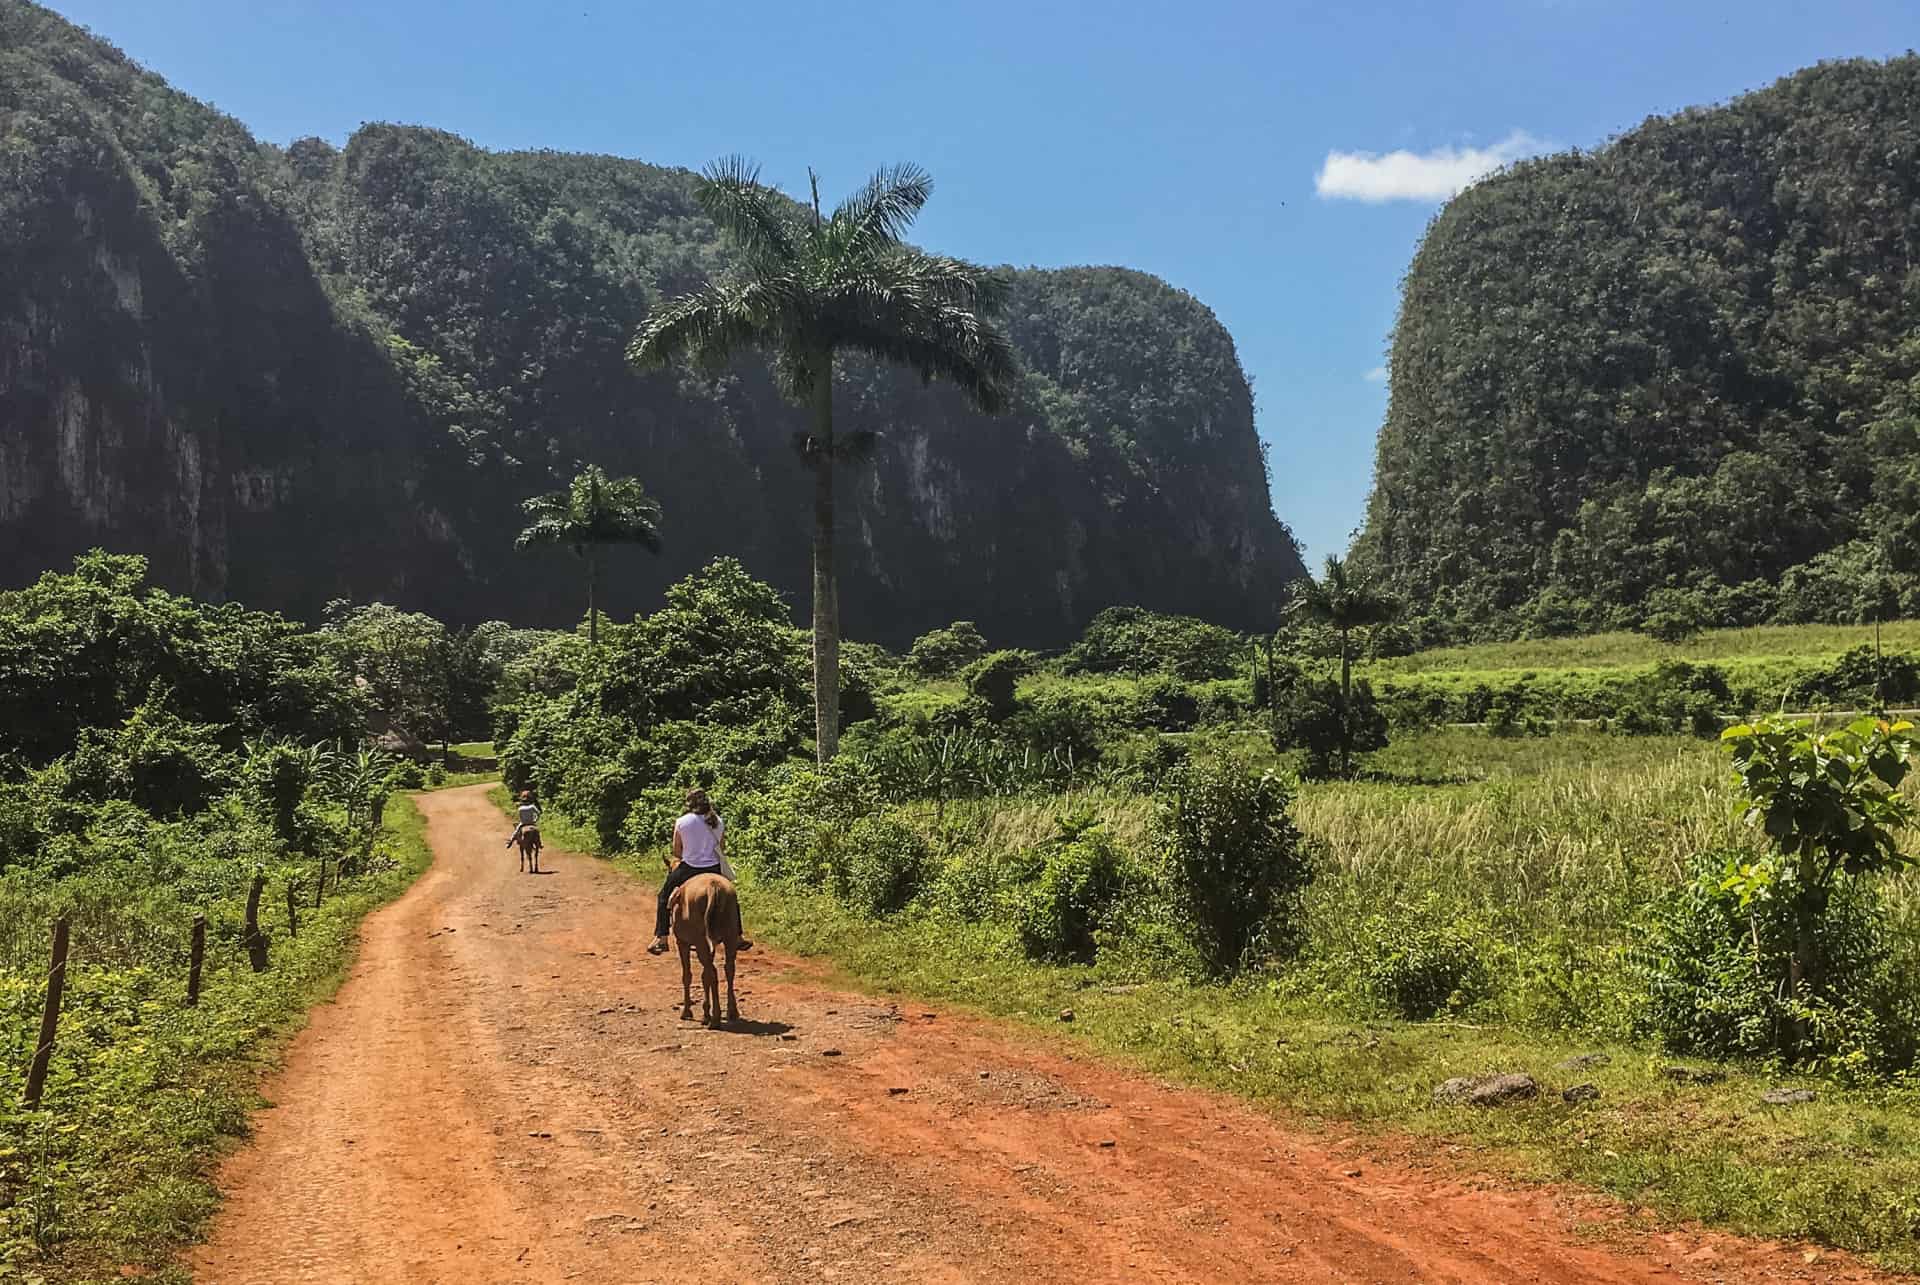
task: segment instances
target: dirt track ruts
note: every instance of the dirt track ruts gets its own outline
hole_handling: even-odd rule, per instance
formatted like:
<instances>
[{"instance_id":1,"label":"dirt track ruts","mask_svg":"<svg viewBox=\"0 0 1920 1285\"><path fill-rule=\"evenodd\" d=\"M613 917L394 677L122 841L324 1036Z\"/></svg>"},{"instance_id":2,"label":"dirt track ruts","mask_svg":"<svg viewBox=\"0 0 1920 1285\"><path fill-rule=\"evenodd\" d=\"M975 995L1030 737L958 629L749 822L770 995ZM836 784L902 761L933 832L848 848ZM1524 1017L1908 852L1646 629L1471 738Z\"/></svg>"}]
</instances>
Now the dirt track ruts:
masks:
<instances>
[{"instance_id":1,"label":"dirt track ruts","mask_svg":"<svg viewBox=\"0 0 1920 1285\"><path fill-rule=\"evenodd\" d=\"M1829 1255L1809 1266L1798 1249L1690 1230L1649 1236L1629 1230L1611 1203L1572 1193L1470 1181L1363 1140L1333 1144L1237 1104L1045 1049L992 1023L832 990L791 961L757 951L741 958L742 1031L713 1033L678 1020L678 960L645 955L652 894L596 860L549 852L554 874L523 877L503 845L508 827L478 786L419 796L437 859L412 891L368 919L351 978L294 1041L250 1142L221 1168L225 1207L189 1260L198 1282L233 1283L760 1281L1397 1281L1448 1282L1867 1281L1879 1276Z\"/></svg>"}]
</instances>

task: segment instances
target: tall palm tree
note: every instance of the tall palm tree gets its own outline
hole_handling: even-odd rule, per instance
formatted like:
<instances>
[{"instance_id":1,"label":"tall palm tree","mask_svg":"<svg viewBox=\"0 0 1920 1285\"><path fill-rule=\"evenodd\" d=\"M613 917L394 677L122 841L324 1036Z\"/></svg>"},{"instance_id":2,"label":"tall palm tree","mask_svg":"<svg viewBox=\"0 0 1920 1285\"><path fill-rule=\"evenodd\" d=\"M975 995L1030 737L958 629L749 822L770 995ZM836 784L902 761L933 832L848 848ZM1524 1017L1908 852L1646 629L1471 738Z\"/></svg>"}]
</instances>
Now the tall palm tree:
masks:
<instances>
[{"instance_id":1,"label":"tall palm tree","mask_svg":"<svg viewBox=\"0 0 1920 1285\"><path fill-rule=\"evenodd\" d=\"M1341 680L1341 774L1351 773L1351 630L1388 623L1398 611L1393 600L1376 590L1363 575L1350 569L1344 559L1331 555L1326 558L1322 578L1304 577L1296 586L1290 610L1337 630L1340 640Z\"/></svg>"},{"instance_id":2,"label":"tall palm tree","mask_svg":"<svg viewBox=\"0 0 1920 1285\"><path fill-rule=\"evenodd\" d=\"M566 490L534 496L523 502L523 511L531 520L516 538L515 547L522 550L543 545L565 545L588 563L589 646L597 646L597 603L601 547L621 543L639 544L656 553L661 548L658 529L662 511L636 478L610 478L600 466L588 465L574 477Z\"/></svg>"},{"instance_id":3,"label":"tall palm tree","mask_svg":"<svg viewBox=\"0 0 1920 1285\"><path fill-rule=\"evenodd\" d=\"M883 169L828 215L823 215L815 176L809 212L759 180L757 167L737 157L708 166L695 190L700 206L735 243L744 258L738 275L661 306L642 326L627 352L634 365L653 369L685 357L712 368L747 346L766 350L783 391L812 411L812 430L795 441L803 461L813 474L813 665L818 760L824 763L836 753L839 729L839 620L834 544L834 465L870 453L873 434L834 435L832 381L835 355L848 351L907 366L926 379L948 378L985 412L1004 407L1015 364L1008 340L987 320L1004 305L1008 286L1003 276L966 261L921 253L901 240L933 189L929 175L910 164Z\"/></svg>"}]
</instances>

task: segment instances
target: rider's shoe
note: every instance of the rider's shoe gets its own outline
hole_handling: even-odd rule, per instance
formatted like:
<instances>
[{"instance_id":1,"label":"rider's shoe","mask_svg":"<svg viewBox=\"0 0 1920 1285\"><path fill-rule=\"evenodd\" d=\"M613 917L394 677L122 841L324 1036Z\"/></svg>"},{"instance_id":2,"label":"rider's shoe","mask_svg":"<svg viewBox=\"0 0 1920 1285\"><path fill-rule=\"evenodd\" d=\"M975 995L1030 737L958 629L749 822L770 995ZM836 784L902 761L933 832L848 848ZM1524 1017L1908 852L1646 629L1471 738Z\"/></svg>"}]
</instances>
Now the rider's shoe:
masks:
<instances>
[{"instance_id":1,"label":"rider's shoe","mask_svg":"<svg viewBox=\"0 0 1920 1285\"><path fill-rule=\"evenodd\" d=\"M661 955L667 952L668 946L666 938L656 938L646 949L648 954L657 955Z\"/></svg>"},{"instance_id":2,"label":"rider's shoe","mask_svg":"<svg viewBox=\"0 0 1920 1285\"><path fill-rule=\"evenodd\" d=\"M754 944L751 940L743 939L739 940L736 946L736 950L741 952L750 951L754 948Z\"/></svg>"}]
</instances>

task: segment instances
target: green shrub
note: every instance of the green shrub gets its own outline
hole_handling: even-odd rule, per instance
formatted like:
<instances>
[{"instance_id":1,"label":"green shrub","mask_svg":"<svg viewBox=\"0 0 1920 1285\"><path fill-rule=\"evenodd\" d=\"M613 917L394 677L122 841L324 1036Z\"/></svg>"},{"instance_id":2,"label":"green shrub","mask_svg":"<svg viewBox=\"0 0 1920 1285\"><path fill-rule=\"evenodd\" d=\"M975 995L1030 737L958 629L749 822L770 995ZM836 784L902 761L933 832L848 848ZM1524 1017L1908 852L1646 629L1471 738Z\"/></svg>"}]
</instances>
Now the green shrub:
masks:
<instances>
[{"instance_id":1,"label":"green shrub","mask_svg":"<svg viewBox=\"0 0 1920 1285\"><path fill-rule=\"evenodd\" d=\"M982 703L992 719L1004 719L1016 711L1016 691L1019 680L1031 671L1032 661L1028 653L1002 649L967 666L960 674L970 697Z\"/></svg>"},{"instance_id":2,"label":"green shrub","mask_svg":"<svg viewBox=\"0 0 1920 1285\"><path fill-rule=\"evenodd\" d=\"M930 631L914 641L908 655L908 666L922 677L934 678L951 676L987 653L987 642L974 623L969 621L957 621L947 627Z\"/></svg>"},{"instance_id":3,"label":"green shrub","mask_svg":"<svg viewBox=\"0 0 1920 1285\"><path fill-rule=\"evenodd\" d=\"M394 765L388 774L387 780L393 790L416 790L424 787L426 780L424 770L418 762L410 759L402 759ZM514 786L515 790L526 787L526 782L524 778Z\"/></svg>"},{"instance_id":4,"label":"green shrub","mask_svg":"<svg viewBox=\"0 0 1920 1285\"><path fill-rule=\"evenodd\" d=\"M1886 1074L1913 1066L1920 1013L1911 966L1904 967L1894 948L1888 912L1878 893L1861 879L1837 881L1813 927L1811 948L1827 965L1811 978L1808 993L1797 1003L1786 986L1796 933L1792 904L1780 897L1745 904L1729 879L1744 854L1709 854L1700 860L1692 881L1657 904L1644 927L1644 943L1632 956L1645 985L1644 1027L1674 1052L1718 1058L1785 1058L1842 1072ZM1802 1046L1796 1022L1807 1038Z\"/></svg>"},{"instance_id":5,"label":"green shrub","mask_svg":"<svg viewBox=\"0 0 1920 1285\"><path fill-rule=\"evenodd\" d=\"M1273 772L1257 772L1230 755L1191 758L1172 773L1154 811L1153 833L1164 860L1167 885L1176 905L1193 921L1198 949L1211 972L1228 973L1243 967L1256 952L1289 953L1298 947L1300 895L1313 877L1306 843L1288 815L1290 796L1285 780Z\"/></svg>"},{"instance_id":6,"label":"green shrub","mask_svg":"<svg viewBox=\"0 0 1920 1285\"><path fill-rule=\"evenodd\" d=\"M855 911L873 918L898 913L918 894L929 873L929 845L916 829L896 817L882 814L860 817L831 842L830 884L837 898Z\"/></svg>"},{"instance_id":7,"label":"green shrub","mask_svg":"<svg viewBox=\"0 0 1920 1285\"><path fill-rule=\"evenodd\" d=\"M742 795L733 802L729 822L729 851L733 860L763 878L816 887L830 884L840 838L858 821L878 810L881 795L870 767L857 760L840 757L823 772L809 765L789 764L773 769L763 790Z\"/></svg>"},{"instance_id":8,"label":"green shrub","mask_svg":"<svg viewBox=\"0 0 1920 1285\"><path fill-rule=\"evenodd\" d=\"M1489 984L1488 970L1476 939L1431 899L1414 907L1397 907L1368 917L1358 926L1356 948L1347 962L1348 972L1371 1000L1399 1016L1419 1021L1445 1011L1462 1009L1485 995Z\"/></svg>"},{"instance_id":9,"label":"green shrub","mask_svg":"<svg viewBox=\"0 0 1920 1285\"><path fill-rule=\"evenodd\" d=\"M1019 892L1014 905L1014 924L1021 946L1030 957L1065 962L1092 963L1095 954L1096 936L1114 903L1123 895L1133 877L1123 853L1097 820L1086 813L1060 818L1058 834L1042 847L1042 864L1036 878Z\"/></svg>"},{"instance_id":10,"label":"green shrub","mask_svg":"<svg viewBox=\"0 0 1920 1285\"><path fill-rule=\"evenodd\" d=\"M1011 922L1019 890L1039 874L1038 858L1028 849L1014 854L978 848L958 852L934 863L919 900L929 912L962 923Z\"/></svg>"},{"instance_id":11,"label":"green shrub","mask_svg":"<svg viewBox=\"0 0 1920 1285\"><path fill-rule=\"evenodd\" d=\"M448 774L445 765L441 762L436 760L427 767L426 774L426 781L428 786L437 787L445 784Z\"/></svg>"},{"instance_id":12,"label":"green shrub","mask_svg":"<svg viewBox=\"0 0 1920 1285\"><path fill-rule=\"evenodd\" d=\"M1142 684L1132 703L1130 722L1133 727L1167 732L1189 731L1199 719L1200 701L1193 689L1172 677L1158 676Z\"/></svg>"},{"instance_id":13,"label":"green shrub","mask_svg":"<svg viewBox=\"0 0 1920 1285\"><path fill-rule=\"evenodd\" d=\"M1062 662L1066 673L1164 673L1190 680L1231 677L1243 662L1248 646L1238 634L1195 618L1154 613L1141 607L1119 606L1100 611Z\"/></svg>"},{"instance_id":14,"label":"green shrub","mask_svg":"<svg viewBox=\"0 0 1920 1285\"><path fill-rule=\"evenodd\" d=\"M1002 736L1024 748L1047 754L1063 755L1076 766L1091 766L1100 759L1107 718L1098 702L1072 692L1057 692L1022 702L1013 714L1006 719L999 732Z\"/></svg>"},{"instance_id":15,"label":"green shrub","mask_svg":"<svg viewBox=\"0 0 1920 1285\"><path fill-rule=\"evenodd\" d=\"M1796 704L1813 705L1828 703L1871 708L1877 691L1884 703L1904 704L1920 698L1920 657L1904 652L1887 653L1877 659L1871 646L1863 645L1847 652L1828 665L1809 671L1794 682L1788 698Z\"/></svg>"}]
</instances>

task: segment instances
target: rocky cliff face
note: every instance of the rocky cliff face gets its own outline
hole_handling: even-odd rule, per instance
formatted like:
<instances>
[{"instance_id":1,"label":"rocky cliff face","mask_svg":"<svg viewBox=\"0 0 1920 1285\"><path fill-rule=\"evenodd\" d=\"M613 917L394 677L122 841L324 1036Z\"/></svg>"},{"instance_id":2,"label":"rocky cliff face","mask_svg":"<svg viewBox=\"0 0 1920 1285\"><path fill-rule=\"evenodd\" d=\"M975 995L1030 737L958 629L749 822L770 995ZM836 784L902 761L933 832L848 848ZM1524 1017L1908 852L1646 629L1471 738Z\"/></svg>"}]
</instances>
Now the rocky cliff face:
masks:
<instances>
[{"instance_id":1,"label":"rocky cliff face","mask_svg":"<svg viewBox=\"0 0 1920 1285\"><path fill-rule=\"evenodd\" d=\"M565 624L580 611L579 572L567 557L513 554L518 499L552 487L582 459L641 477L665 505L665 553L617 552L608 585L615 611L649 604L663 586L718 553L732 553L802 602L806 584L808 490L789 443L804 424L755 359L720 374L632 374L621 350L649 306L726 268L725 250L691 201L689 174L606 157L486 153L437 130L367 126L341 150L311 139L277 151L36 5L0 0L0 551L0 574L15 584L93 544L148 554L163 581L196 593L311 614L331 596L380 597L447 617ZM1227 335L1203 305L1157 280L1118 269L1021 272L1008 324L1028 369L1013 411L987 419L945 388L851 362L838 379L841 424L882 433L877 459L845 480L843 605L851 634L895 642L955 617L972 617L1003 641L1058 642L1109 603L1136 602L1249 626L1264 621L1299 562L1288 533L1270 512L1248 388Z\"/></svg>"}]
</instances>

